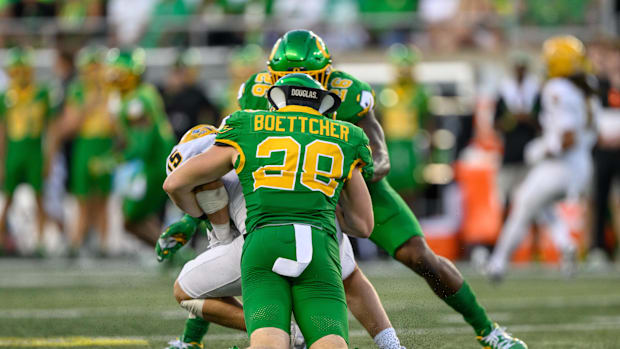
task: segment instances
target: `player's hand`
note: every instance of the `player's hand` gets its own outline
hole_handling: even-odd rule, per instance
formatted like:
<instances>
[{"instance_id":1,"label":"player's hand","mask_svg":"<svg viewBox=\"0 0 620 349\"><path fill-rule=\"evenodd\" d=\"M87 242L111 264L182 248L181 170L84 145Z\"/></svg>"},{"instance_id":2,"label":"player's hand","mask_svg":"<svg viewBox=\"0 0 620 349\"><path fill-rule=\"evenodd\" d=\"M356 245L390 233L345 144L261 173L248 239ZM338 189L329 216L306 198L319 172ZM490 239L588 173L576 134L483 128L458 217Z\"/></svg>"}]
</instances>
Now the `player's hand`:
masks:
<instances>
[{"instance_id":1,"label":"player's hand","mask_svg":"<svg viewBox=\"0 0 620 349\"><path fill-rule=\"evenodd\" d=\"M167 227L158 240L155 250L156 252L158 261L161 262L172 257L172 255L187 243L193 236L200 223L200 220L186 215L185 217Z\"/></svg>"}]
</instances>

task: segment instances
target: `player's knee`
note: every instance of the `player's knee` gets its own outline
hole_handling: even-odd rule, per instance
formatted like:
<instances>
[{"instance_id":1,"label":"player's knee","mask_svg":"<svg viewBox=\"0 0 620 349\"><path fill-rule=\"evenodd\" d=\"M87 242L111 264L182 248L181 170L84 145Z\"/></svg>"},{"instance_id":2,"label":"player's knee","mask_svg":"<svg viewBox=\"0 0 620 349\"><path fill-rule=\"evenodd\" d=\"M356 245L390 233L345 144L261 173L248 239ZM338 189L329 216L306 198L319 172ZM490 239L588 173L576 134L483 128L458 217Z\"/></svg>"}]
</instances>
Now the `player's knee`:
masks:
<instances>
[{"instance_id":1,"label":"player's knee","mask_svg":"<svg viewBox=\"0 0 620 349\"><path fill-rule=\"evenodd\" d=\"M328 335L321 338L311 345L310 349L347 349L347 344L343 337L337 335L331 334L333 335Z\"/></svg>"},{"instance_id":2,"label":"player's knee","mask_svg":"<svg viewBox=\"0 0 620 349\"><path fill-rule=\"evenodd\" d=\"M184 292L180 286L180 285L177 279L174 284L173 291L174 296L177 302L180 303L185 300L193 299L191 297Z\"/></svg>"},{"instance_id":3,"label":"player's knee","mask_svg":"<svg viewBox=\"0 0 620 349\"><path fill-rule=\"evenodd\" d=\"M400 261L418 273L422 273L429 269L436 258L434 253L428 246L424 238L417 236L410 238L401 248L399 248L396 253L396 259Z\"/></svg>"},{"instance_id":4,"label":"player's knee","mask_svg":"<svg viewBox=\"0 0 620 349\"><path fill-rule=\"evenodd\" d=\"M250 339L251 344L250 348L261 349L289 349L289 337L288 333L279 328L271 327L267 327L265 328L259 328L252 332Z\"/></svg>"}]
</instances>

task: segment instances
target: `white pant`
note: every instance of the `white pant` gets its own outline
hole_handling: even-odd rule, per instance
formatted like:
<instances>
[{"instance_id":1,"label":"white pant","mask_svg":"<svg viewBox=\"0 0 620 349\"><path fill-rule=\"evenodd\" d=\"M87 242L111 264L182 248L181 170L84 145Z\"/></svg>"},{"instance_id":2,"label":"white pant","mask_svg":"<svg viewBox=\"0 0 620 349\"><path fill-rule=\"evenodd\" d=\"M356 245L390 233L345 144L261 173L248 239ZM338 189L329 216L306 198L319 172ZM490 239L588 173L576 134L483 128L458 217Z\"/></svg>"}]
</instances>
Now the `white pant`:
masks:
<instances>
[{"instance_id":1,"label":"white pant","mask_svg":"<svg viewBox=\"0 0 620 349\"><path fill-rule=\"evenodd\" d=\"M241 296L241 275L240 266L243 243L243 236L238 236L229 244L216 246L207 250L192 260L185 264L177 279L181 288L186 294L195 299L235 296ZM354 271L356 264L351 244L347 236L338 229L340 256L342 271L342 278L346 279Z\"/></svg>"},{"instance_id":2,"label":"white pant","mask_svg":"<svg viewBox=\"0 0 620 349\"><path fill-rule=\"evenodd\" d=\"M583 191L583 183L578 184L573 181L574 175L565 161L556 160L544 160L533 167L515 192L509 217L508 217L490 260L490 265L497 269L504 269L513 252L518 246L527 233L530 225L536 219L543 220L549 227L553 241L560 250L566 250L574 248L568 227L555 213L554 204L571 192L578 191Z\"/></svg>"}]
</instances>

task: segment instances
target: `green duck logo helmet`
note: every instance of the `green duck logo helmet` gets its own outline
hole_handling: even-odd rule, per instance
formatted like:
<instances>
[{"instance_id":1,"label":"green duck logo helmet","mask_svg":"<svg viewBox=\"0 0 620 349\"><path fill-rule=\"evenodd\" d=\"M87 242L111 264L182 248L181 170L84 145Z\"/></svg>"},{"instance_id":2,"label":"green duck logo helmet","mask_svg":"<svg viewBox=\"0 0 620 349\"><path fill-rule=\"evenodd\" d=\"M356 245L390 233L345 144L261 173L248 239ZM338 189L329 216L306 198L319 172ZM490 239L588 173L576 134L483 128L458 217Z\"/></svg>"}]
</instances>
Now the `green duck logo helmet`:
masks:
<instances>
[{"instance_id":1,"label":"green duck logo helmet","mask_svg":"<svg viewBox=\"0 0 620 349\"><path fill-rule=\"evenodd\" d=\"M327 81L332 69L331 65L332 61L329 53L325 44L321 38L311 31L307 30L292 30L283 35L274 45L268 60L268 67L273 83L277 82L281 78L289 74L296 73L304 73L309 75L316 80L320 82L322 86L327 87Z\"/></svg>"},{"instance_id":2,"label":"green duck logo helmet","mask_svg":"<svg viewBox=\"0 0 620 349\"><path fill-rule=\"evenodd\" d=\"M9 68L20 66L32 67L33 62L33 54L31 48L18 47L14 47L9 49L7 53L5 65Z\"/></svg>"},{"instance_id":3,"label":"green duck logo helmet","mask_svg":"<svg viewBox=\"0 0 620 349\"><path fill-rule=\"evenodd\" d=\"M102 46L96 45L92 45L90 46L86 46L79 50L75 60L75 64L80 70L86 67L91 64L103 63L105 59L106 55L106 48Z\"/></svg>"},{"instance_id":4,"label":"green duck logo helmet","mask_svg":"<svg viewBox=\"0 0 620 349\"><path fill-rule=\"evenodd\" d=\"M267 92L267 98L275 110L280 109L288 105L296 105L309 107L324 115L330 114L336 111L340 105L341 100L335 93L327 91L319 82L308 75L303 73L291 73L279 79Z\"/></svg>"},{"instance_id":5,"label":"green duck logo helmet","mask_svg":"<svg viewBox=\"0 0 620 349\"><path fill-rule=\"evenodd\" d=\"M106 58L106 63L112 67L126 70L135 75L139 76L144 73L146 66L146 56L145 52L142 48L138 48L131 50L121 50L118 48L113 48L108 51Z\"/></svg>"},{"instance_id":6,"label":"green duck logo helmet","mask_svg":"<svg viewBox=\"0 0 620 349\"><path fill-rule=\"evenodd\" d=\"M388 50L388 56L390 61L393 65L405 67L412 66L420 60L421 56L420 50L414 46L408 46L401 43L397 43L390 46Z\"/></svg>"}]
</instances>

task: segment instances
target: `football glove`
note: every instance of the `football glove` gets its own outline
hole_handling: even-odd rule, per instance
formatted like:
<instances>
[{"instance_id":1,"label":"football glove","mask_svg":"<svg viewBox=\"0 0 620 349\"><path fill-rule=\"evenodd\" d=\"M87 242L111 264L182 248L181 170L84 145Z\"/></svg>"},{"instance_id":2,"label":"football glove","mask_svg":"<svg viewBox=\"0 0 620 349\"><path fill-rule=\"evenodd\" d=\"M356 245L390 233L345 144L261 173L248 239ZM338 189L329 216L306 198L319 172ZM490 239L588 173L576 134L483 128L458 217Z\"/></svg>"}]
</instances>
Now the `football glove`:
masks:
<instances>
[{"instance_id":1,"label":"football glove","mask_svg":"<svg viewBox=\"0 0 620 349\"><path fill-rule=\"evenodd\" d=\"M209 222L198 218L195 218L186 214L182 219L168 226L159 238L155 249L158 261L161 262L172 257L172 255L187 243L194 235L197 229L199 229L203 232L210 226Z\"/></svg>"}]
</instances>

